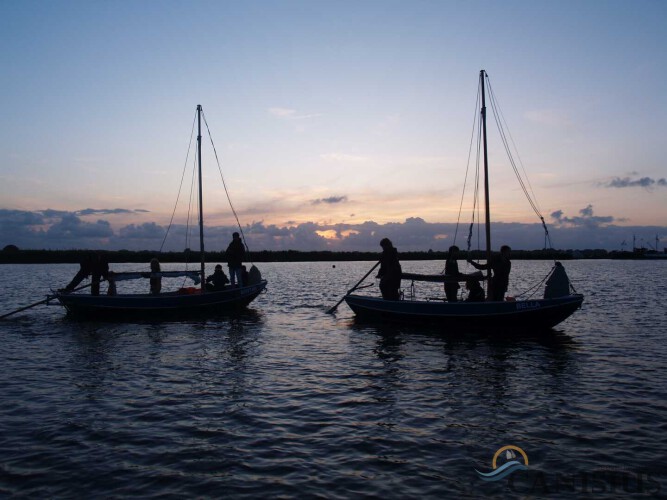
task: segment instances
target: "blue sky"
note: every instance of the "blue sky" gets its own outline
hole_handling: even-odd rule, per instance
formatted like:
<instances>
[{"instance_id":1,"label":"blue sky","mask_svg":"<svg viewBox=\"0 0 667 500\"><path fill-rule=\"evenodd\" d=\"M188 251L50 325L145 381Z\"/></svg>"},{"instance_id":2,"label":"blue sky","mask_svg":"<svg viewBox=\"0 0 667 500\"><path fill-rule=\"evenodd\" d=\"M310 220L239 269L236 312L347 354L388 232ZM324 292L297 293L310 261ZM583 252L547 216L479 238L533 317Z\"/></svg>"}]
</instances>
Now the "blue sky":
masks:
<instances>
[{"instance_id":1,"label":"blue sky","mask_svg":"<svg viewBox=\"0 0 667 500\"><path fill-rule=\"evenodd\" d=\"M0 2L1 109L0 132L0 243L36 248L158 248L176 198L196 105L203 104L234 205L256 249L378 249L375 240L391 232L399 249L442 249L452 244L467 159L480 68L487 70L544 217L554 225L556 248L620 247L622 239L667 237L667 188L663 154L666 74L667 4L660 1L491 1L275 1L239 2L100 1ZM493 220L506 223L494 227L494 242L541 247L541 234L522 236L537 222L496 142L490 144ZM213 246L224 245L234 225L212 157L206 154L206 221ZM187 212L187 203L178 206L177 219ZM184 243L170 240L170 248L182 248ZM512 223L523 229L503 233Z\"/></svg>"}]
</instances>

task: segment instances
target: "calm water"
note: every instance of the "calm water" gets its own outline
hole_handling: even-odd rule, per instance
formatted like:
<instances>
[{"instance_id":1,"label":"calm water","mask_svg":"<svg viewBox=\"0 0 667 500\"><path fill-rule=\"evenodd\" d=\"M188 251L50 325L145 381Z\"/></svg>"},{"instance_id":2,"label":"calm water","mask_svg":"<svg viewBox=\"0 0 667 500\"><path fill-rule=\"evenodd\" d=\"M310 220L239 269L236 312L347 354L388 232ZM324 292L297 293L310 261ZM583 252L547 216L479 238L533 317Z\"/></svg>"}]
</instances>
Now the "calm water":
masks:
<instances>
[{"instance_id":1,"label":"calm water","mask_svg":"<svg viewBox=\"0 0 667 500\"><path fill-rule=\"evenodd\" d=\"M38 498L145 497L429 498L497 496L570 498L582 492L593 498L658 496L667 493L667 341L666 262L576 261L565 265L578 291L586 295L585 307L547 336L517 340L465 335L460 331L444 337L430 328L359 324L343 303L335 316L324 314L372 266L372 262L259 264L270 285L245 314L199 321L121 324L70 321L59 307L40 306L0 322L0 495ZM50 287L63 286L79 266L63 265L5 266L1 267L0 311L5 312L41 299ZM529 458L529 468L498 482L483 482L475 471L491 472L494 452L508 443L522 448ZM540 279L549 271L550 263L515 261L509 293L518 295L532 277ZM441 271L442 262L405 262L404 271ZM423 296L443 296L439 287L419 292ZM115 265L116 270L135 270L141 265Z\"/></svg>"}]
</instances>

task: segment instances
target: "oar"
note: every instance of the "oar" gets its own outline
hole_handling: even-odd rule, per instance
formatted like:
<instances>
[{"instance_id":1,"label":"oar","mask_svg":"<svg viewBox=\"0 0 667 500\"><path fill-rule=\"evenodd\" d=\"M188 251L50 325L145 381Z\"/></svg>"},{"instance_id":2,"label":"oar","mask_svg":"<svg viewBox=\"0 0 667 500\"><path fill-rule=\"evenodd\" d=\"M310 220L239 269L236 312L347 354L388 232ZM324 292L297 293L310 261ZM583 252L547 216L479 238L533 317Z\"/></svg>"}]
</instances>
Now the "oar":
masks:
<instances>
[{"instance_id":1,"label":"oar","mask_svg":"<svg viewBox=\"0 0 667 500\"><path fill-rule=\"evenodd\" d=\"M54 296L47 296L47 298L43 300L21 308L0 316L0 319L3 319L9 316L22 311L29 309L38 305L43 304L54 298ZM77 291L90 287L92 284L92 282L88 284L74 289L73 288L72 292Z\"/></svg>"},{"instance_id":2,"label":"oar","mask_svg":"<svg viewBox=\"0 0 667 500\"><path fill-rule=\"evenodd\" d=\"M356 290L359 285L371 274L380 263L379 260L362 279L353 287L349 290L343 298L339 299L341 300L328 310L325 312L328 314L332 314L343 301L347 295L351 294L352 292Z\"/></svg>"}]
</instances>

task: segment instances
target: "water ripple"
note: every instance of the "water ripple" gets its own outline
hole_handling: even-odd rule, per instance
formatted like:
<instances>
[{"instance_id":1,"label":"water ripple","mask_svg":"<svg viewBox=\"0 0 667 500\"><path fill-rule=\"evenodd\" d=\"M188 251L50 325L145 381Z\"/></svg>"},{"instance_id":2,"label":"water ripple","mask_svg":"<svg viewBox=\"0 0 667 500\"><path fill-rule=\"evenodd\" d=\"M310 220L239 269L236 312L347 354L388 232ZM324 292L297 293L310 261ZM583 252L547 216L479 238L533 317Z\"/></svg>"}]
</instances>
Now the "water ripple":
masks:
<instances>
[{"instance_id":1,"label":"water ripple","mask_svg":"<svg viewBox=\"0 0 667 500\"><path fill-rule=\"evenodd\" d=\"M57 308L36 308L0 323L1 395L0 416L0 496L73 498L84 497L326 497L524 497L525 492L510 489L506 480L484 483L474 471L490 471L494 452L507 443L521 447L530 457L529 469L512 473L517 488L541 473L547 480L608 471L643 472L665 488L663 464L667 441L667 397L664 332L665 306L649 289L663 290L664 263L583 261L567 263L569 275L578 276L577 288L587 296L583 308L550 335L518 340L479 334L440 335L434 328L358 323L343 303L334 316L324 313L369 269L369 263L262 264L262 272L270 280L270 292L259 297L248 313L199 321L117 324L71 321ZM40 288L39 275L65 283L77 266L5 266L3 279L8 283L34 276L24 291L0 286L0 299L7 310L36 300L29 291ZM516 262L512 278L513 293L550 266L539 262ZM404 266L414 272L440 271L442 263L410 262ZM550 498L571 498L571 491L551 492Z\"/></svg>"}]
</instances>

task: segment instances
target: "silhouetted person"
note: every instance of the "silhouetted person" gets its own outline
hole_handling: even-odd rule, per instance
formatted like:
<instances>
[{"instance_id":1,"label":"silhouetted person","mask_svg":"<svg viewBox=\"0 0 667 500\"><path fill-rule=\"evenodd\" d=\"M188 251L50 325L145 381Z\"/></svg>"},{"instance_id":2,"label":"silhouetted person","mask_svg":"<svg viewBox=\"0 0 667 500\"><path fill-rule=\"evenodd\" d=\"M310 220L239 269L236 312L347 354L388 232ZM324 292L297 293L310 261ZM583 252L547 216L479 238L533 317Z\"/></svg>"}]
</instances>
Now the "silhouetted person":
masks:
<instances>
[{"instance_id":1,"label":"silhouetted person","mask_svg":"<svg viewBox=\"0 0 667 500\"><path fill-rule=\"evenodd\" d=\"M157 258L152 258L150 262L151 273L150 274L150 293L155 295L160 294L161 290L161 282L162 278L161 273L161 267L159 262Z\"/></svg>"},{"instance_id":2,"label":"silhouetted person","mask_svg":"<svg viewBox=\"0 0 667 500\"><path fill-rule=\"evenodd\" d=\"M401 281L402 271L398 256L397 249L393 247L392 242L387 238L383 238L380 243L383 250L380 259L380 268L377 277L380 278L380 288L383 299L390 300L400 300L399 291Z\"/></svg>"},{"instance_id":3,"label":"silhouetted person","mask_svg":"<svg viewBox=\"0 0 667 500\"><path fill-rule=\"evenodd\" d=\"M483 289L479 281L475 280L471 280L466 282L466 288L469 292L465 302L485 302L485 294Z\"/></svg>"},{"instance_id":4,"label":"silhouetted person","mask_svg":"<svg viewBox=\"0 0 667 500\"><path fill-rule=\"evenodd\" d=\"M92 255L87 254L83 256L80 262L80 267L78 271L72 279L70 283L64 288L60 290L63 293L69 293L75 289L82 281L90 275L92 267Z\"/></svg>"},{"instance_id":5,"label":"silhouetted person","mask_svg":"<svg viewBox=\"0 0 667 500\"><path fill-rule=\"evenodd\" d=\"M241 273L243 286L247 286L249 283L249 274L245 265L242 265L241 268Z\"/></svg>"},{"instance_id":6,"label":"silhouetted person","mask_svg":"<svg viewBox=\"0 0 667 500\"><path fill-rule=\"evenodd\" d=\"M560 262L555 262L555 267L546 282L544 297L546 299L562 297L570 294L570 282L564 268Z\"/></svg>"},{"instance_id":7,"label":"silhouetted person","mask_svg":"<svg viewBox=\"0 0 667 500\"><path fill-rule=\"evenodd\" d=\"M261 273L258 268L254 265L253 264L248 272L248 281L245 285L252 285L260 283L262 278L261 277Z\"/></svg>"},{"instance_id":8,"label":"silhouetted person","mask_svg":"<svg viewBox=\"0 0 667 500\"><path fill-rule=\"evenodd\" d=\"M100 290L100 283L101 279L108 279L109 267L108 261L101 253L97 252L93 256L91 271L91 295L99 296Z\"/></svg>"},{"instance_id":9,"label":"silhouetted person","mask_svg":"<svg viewBox=\"0 0 667 500\"><path fill-rule=\"evenodd\" d=\"M459 249L457 246L453 245L449 247L449 251L446 262L444 271L445 277L449 277L457 280L460 276L457 260ZM460 287L459 282L449 282L445 281L444 286L445 294L448 302L454 302L458 300L458 291Z\"/></svg>"},{"instance_id":10,"label":"silhouetted person","mask_svg":"<svg viewBox=\"0 0 667 500\"><path fill-rule=\"evenodd\" d=\"M215 272L206 278L206 289L209 291L218 291L223 290L226 284L229 283L229 279L222 269L222 266L219 264L215 266Z\"/></svg>"},{"instance_id":11,"label":"silhouetted person","mask_svg":"<svg viewBox=\"0 0 667 500\"><path fill-rule=\"evenodd\" d=\"M478 264L469 259L468 262L477 269L484 270L491 269L493 274L489 286L490 286L489 297L491 301L503 301L509 282L509 276L511 269L511 264L510 257L511 249L508 245L503 245L500 250L500 254L492 256L491 261L484 264Z\"/></svg>"},{"instance_id":12,"label":"silhouetted person","mask_svg":"<svg viewBox=\"0 0 667 500\"><path fill-rule=\"evenodd\" d=\"M245 255L245 248L238 232L234 232L232 240L228 246L225 255L228 263L231 285L234 286L238 280L239 286L243 286L242 265Z\"/></svg>"},{"instance_id":13,"label":"silhouetted person","mask_svg":"<svg viewBox=\"0 0 667 500\"><path fill-rule=\"evenodd\" d=\"M75 289L85 278L92 275L91 291L91 295L99 295L100 282L101 278L108 279L109 267L106 258L98 252L85 255L80 263L80 269L69 284L61 291L64 293L69 293Z\"/></svg>"},{"instance_id":14,"label":"silhouetted person","mask_svg":"<svg viewBox=\"0 0 667 500\"><path fill-rule=\"evenodd\" d=\"M117 290L115 276L114 272L110 271L109 270L107 277L108 284L107 295L109 296L113 296L117 295Z\"/></svg>"}]
</instances>

